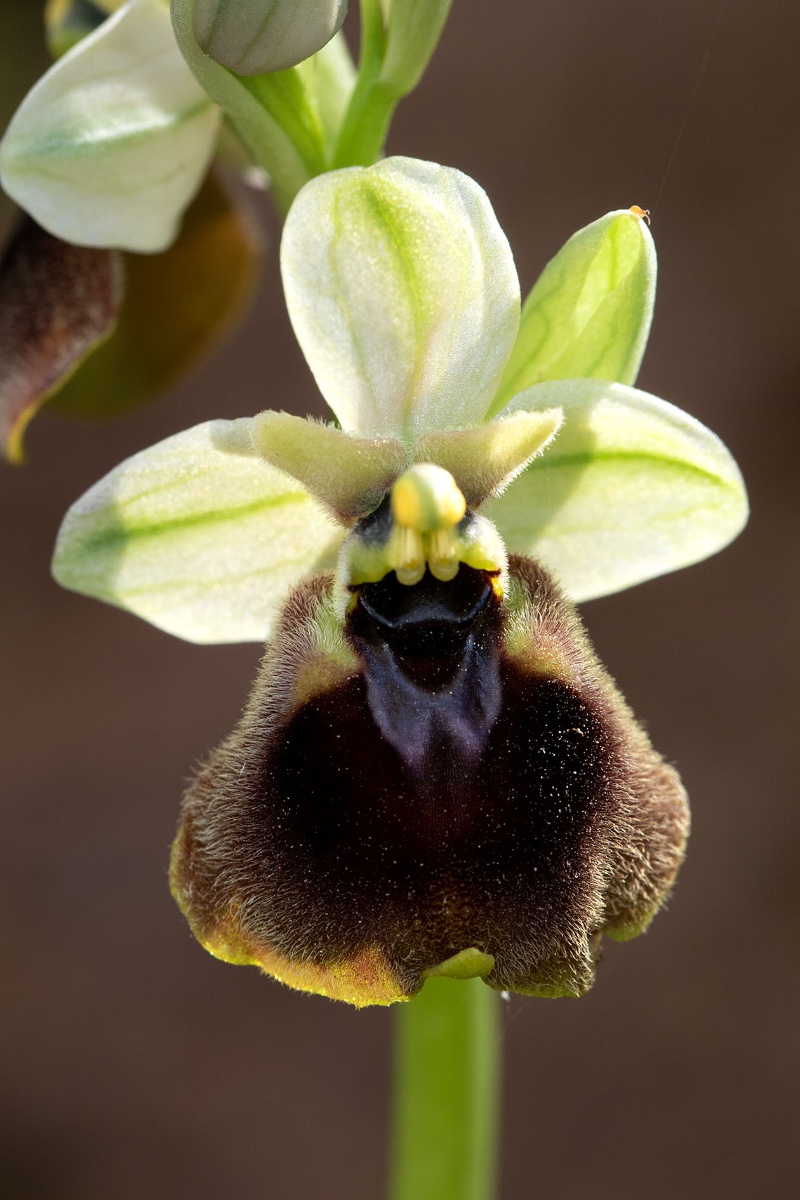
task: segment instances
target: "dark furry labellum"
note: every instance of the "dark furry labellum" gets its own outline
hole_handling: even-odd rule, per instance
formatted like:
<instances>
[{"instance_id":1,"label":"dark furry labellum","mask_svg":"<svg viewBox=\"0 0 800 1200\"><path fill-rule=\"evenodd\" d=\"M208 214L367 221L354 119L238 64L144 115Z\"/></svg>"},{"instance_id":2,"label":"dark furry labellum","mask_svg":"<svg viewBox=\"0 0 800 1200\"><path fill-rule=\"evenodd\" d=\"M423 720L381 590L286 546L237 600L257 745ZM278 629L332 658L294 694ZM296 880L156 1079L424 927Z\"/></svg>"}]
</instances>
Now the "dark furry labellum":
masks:
<instances>
[{"instance_id":1,"label":"dark furry labellum","mask_svg":"<svg viewBox=\"0 0 800 1200\"><path fill-rule=\"evenodd\" d=\"M581 995L593 982L600 933L623 939L642 932L663 901L680 863L689 823L686 797L677 775L656 753L592 651L577 615L542 568L527 559L511 559L505 596L492 573L462 565L449 583L427 573L413 586L402 585L393 574L355 588L343 621L330 576L305 582L292 593L239 727L209 758L186 794L172 865L172 888L196 935L213 954L229 961L256 965L290 985L361 1005L406 999L449 960L473 962L491 987L542 996Z\"/></svg>"}]
</instances>

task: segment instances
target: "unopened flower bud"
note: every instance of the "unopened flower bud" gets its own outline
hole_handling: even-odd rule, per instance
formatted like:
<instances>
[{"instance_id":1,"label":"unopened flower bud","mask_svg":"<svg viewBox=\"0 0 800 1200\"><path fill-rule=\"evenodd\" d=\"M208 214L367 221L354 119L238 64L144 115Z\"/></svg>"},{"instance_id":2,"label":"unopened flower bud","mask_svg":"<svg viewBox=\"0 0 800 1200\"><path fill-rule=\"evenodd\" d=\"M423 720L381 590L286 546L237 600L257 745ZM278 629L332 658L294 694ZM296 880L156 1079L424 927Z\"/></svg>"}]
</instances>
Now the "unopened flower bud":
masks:
<instances>
[{"instance_id":1,"label":"unopened flower bud","mask_svg":"<svg viewBox=\"0 0 800 1200\"><path fill-rule=\"evenodd\" d=\"M347 0L196 0L194 11L194 33L198 43L210 57L240 75L254 75L288 69L314 54L327 44L341 26L347 11Z\"/></svg>"}]
</instances>

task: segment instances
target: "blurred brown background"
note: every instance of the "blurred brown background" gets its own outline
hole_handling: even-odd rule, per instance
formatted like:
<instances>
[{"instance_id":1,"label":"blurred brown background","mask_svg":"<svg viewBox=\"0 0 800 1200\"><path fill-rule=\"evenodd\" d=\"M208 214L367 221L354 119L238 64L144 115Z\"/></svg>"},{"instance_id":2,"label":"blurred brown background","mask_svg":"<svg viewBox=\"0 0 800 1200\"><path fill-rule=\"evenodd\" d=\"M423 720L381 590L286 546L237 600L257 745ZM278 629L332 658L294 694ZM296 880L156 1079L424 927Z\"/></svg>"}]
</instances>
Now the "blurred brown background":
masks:
<instances>
[{"instance_id":1,"label":"blurred brown background","mask_svg":"<svg viewBox=\"0 0 800 1200\"><path fill-rule=\"evenodd\" d=\"M662 272L655 326L640 385L690 410L722 436L742 464L755 512L737 544L707 563L584 607L597 648L662 752L680 766L694 803L694 835L674 899L644 939L608 948L594 992L580 1002L513 999L504 1007L506 1066L503 1199L700 1200L794 1196L798 1083L798 884L797 475L800 362L800 85L800 9L794 0L508 1L455 0L451 21L424 84L397 114L389 149L458 165L486 187L514 249L524 289L570 233L609 209L634 204L651 207ZM319 414L322 406L288 327L277 276L277 225L268 215L272 243L258 305L224 351L156 406L118 423L80 427L45 413L30 429L28 467L0 469L2 640L2 1056L0 1095L0 1196L5 1200L262 1199L378 1200L384 1189L391 1015L296 995L252 971L219 964L195 945L166 888L166 864L182 784L193 761L230 729L245 697L260 650L255 646L200 648L181 643L120 612L59 590L48 578L48 557L61 514L75 497L120 459L164 436L209 417L248 414L270 405ZM0 0L0 39L8 104L42 68L36 0ZM703 61L707 65L658 204L659 189Z\"/></svg>"}]
</instances>

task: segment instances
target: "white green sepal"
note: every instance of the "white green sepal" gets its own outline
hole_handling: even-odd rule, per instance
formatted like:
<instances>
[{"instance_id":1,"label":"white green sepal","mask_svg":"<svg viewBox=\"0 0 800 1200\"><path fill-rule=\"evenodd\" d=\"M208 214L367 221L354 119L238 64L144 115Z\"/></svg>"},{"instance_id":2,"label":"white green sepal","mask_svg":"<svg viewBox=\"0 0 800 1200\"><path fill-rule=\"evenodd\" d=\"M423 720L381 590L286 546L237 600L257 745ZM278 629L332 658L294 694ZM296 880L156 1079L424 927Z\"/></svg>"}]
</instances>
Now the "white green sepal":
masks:
<instances>
[{"instance_id":1,"label":"white green sepal","mask_svg":"<svg viewBox=\"0 0 800 1200\"><path fill-rule=\"evenodd\" d=\"M199 643L264 641L289 591L304 575L333 568L344 536L300 483L267 464L253 451L250 419L209 421L167 439L121 463L74 504L64 518L55 549L52 573L61 585L126 609L171 634Z\"/></svg>"},{"instance_id":2,"label":"white green sepal","mask_svg":"<svg viewBox=\"0 0 800 1200\"><path fill-rule=\"evenodd\" d=\"M745 525L748 514L747 494L736 463L720 439L701 423L669 403L632 387L588 379L546 382L517 395L505 411L542 411L560 407L564 420L554 442L515 479L501 497L488 502L484 511L496 522L510 552L529 556L549 567L574 602L606 595L705 559L732 541Z\"/></svg>"},{"instance_id":3,"label":"white green sepal","mask_svg":"<svg viewBox=\"0 0 800 1200\"><path fill-rule=\"evenodd\" d=\"M523 305L519 332L490 411L497 414L518 392L545 380L575 378L598 378L632 385L636 379L651 325L656 292L657 258L650 229L636 210L614 210L575 233L545 267Z\"/></svg>"},{"instance_id":4,"label":"white green sepal","mask_svg":"<svg viewBox=\"0 0 800 1200\"><path fill-rule=\"evenodd\" d=\"M0 145L0 179L5 190L50 233L80 245L115 247L141 252L160 252L175 239L182 213L198 189L212 157L221 115L188 69L172 35L168 7L160 0L131 0L54 64L22 101Z\"/></svg>"}]
</instances>

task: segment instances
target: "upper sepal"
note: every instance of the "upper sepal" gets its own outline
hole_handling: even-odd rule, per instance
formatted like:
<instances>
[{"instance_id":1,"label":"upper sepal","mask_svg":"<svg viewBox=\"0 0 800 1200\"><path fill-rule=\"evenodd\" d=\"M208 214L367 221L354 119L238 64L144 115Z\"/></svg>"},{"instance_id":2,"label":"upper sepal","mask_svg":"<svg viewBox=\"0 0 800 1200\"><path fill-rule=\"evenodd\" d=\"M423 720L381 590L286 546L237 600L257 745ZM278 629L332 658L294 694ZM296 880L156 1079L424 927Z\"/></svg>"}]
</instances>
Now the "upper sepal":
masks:
<instances>
[{"instance_id":1,"label":"upper sepal","mask_svg":"<svg viewBox=\"0 0 800 1200\"><path fill-rule=\"evenodd\" d=\"M280 252L284 285L292 325L322 393L346 431L372 437L396 437L408 443L432 430L473 424L484 419L516 334L519 320L518 284L510 249L483 190L459 171L409 158L390 158L373 167L338 170L315 178L299 194L287 218Z\"/></svg>"}]
</instances>

